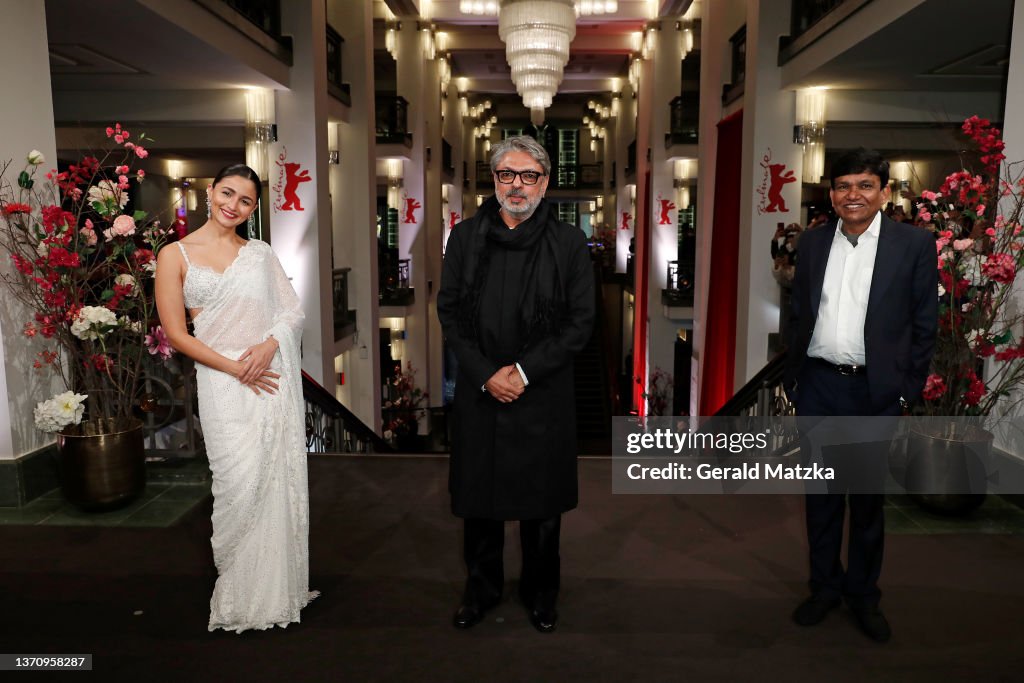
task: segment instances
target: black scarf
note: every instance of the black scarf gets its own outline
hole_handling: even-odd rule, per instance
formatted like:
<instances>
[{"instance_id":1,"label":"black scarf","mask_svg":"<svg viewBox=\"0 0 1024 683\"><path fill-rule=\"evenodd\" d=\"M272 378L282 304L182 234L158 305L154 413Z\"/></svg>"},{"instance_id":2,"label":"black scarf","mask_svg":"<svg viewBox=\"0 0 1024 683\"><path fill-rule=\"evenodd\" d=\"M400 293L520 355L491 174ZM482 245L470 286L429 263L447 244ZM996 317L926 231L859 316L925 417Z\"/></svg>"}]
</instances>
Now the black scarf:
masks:
<instances>
[{"instance_id":1,"label":"black scarf","mask_svg":"<svg viewBox=\"0 0 1024 683\"><path fill-rule=\"evenodd\" d=\"M524 332L522 348L527 348L541 339L558 334L567 310L563 275L560 271L556 239L557 221L550 219L551 204L542 199L532 216L514 229L509 229L499 215L500 204L493 195L481 206L472 229L472 239L463 270L464 279L459 309L459 333L470 339L479 340L478 329L481 298L490 268L491 256L496 248L528 251L519 306L521 328Z\"/></svg>"}]
</instances>

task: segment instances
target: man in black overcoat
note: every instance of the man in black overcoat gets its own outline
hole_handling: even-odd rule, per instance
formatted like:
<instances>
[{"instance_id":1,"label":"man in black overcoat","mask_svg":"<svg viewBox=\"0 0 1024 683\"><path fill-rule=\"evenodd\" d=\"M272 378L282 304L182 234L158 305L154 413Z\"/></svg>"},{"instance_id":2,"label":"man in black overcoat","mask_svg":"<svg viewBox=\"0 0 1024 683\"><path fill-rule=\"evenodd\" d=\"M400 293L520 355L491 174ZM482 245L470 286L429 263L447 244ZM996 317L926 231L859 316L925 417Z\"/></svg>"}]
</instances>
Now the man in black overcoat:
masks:
<instances>
[{"instance_id":1,"label":"man in black overcoat","mask_svg":"<svg viewBox=\"0 0 1024 683\"><path fill-rule=\"evenodd\" d=\"M854 416L863 418L866 432L893 421L878 418L899 415L922 394L934 350L937 326L938 282L935 239L928 230L890 220L880 211L890 197L888 163L875 151L859 148L842 155L832 164L830 197L839 219L802 233L792 291L787 360L784 387L799 416ZM878 581L881 571L884 540L883 493L849 494L850 517L847 566L844 570L840 558L847 496L842 492L806 495L806 521L809 547L811 596L794 611L793 620L807 627L818 623L845 598L861 630L875 641L886 642L892 631L880 609Z\"/></svg>"},{"instance_id":2,"label":"man in black overcoat","mask_svg":"<svg viewBox=\"0 0 1024 683\"><path fill-rule=\"evenodd\" d=\"M496 190L472 218L455 225L447 245L437 307L446 342L454 352L458 367L454 404L454 426L449 483L453 513L464 519L464 556L468 575L462 602L453 619L457 628L473 627L501 599L504 581L502 556L505 520L519 520L523 560L519 594L537 631L552 632L558 619L555 604L560 582L559 538L561 514L578 505L573 358L591 336L595 307L593 270L584 232L558 219L555 206L544 199L551 167L547 151L531 137L517 135L494 145L490 163Z\"/></svg>"}]
</instances>

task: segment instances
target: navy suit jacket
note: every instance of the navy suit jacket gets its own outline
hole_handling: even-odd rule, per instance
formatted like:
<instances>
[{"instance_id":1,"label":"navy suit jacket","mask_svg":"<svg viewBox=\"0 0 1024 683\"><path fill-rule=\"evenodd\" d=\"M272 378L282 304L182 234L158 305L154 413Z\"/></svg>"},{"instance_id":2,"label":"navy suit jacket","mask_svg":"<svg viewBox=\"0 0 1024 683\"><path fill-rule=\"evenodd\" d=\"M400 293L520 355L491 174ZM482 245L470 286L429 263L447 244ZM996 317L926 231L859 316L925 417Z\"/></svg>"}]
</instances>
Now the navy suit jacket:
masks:
<instances>
[{"instance_id":1,"label":"navy suit jacket","mask_svg":"<svg viewBox=\"0 0 1024 683\"><path fill-rule=\"evenodd\" d=\"M934 349L937 329L938 285L937 259L934 236L926 229L893 221L882 214L881 223L864 327L865 362L873 412L880 412L892 407L901 397L911 403L918 399L927 378ZM802 233L798 245L798 259L793 283L788 331L788 348L784 387L791 400L795 401L799 391L798 378L804 363L817 318L826 268L837 225L834 221Z\"/></svg>"}]
</instances>

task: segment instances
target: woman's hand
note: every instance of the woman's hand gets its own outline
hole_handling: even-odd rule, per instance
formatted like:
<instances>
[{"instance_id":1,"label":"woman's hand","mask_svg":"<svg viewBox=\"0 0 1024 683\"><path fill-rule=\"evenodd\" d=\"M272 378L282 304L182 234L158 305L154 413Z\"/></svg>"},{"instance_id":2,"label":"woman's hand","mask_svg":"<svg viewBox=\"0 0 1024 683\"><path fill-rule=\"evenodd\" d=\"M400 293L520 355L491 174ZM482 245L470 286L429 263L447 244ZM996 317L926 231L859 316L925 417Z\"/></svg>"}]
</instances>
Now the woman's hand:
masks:
<instances>
[{"instance_id":1,"label":"woman's hand","mask_svg":"<svg viewBox=\"0 0 1024 683\"><path fill-rule=\"evenodd\" d=\"M272 395L276 393L279 386L276 381L281 375L268 369L265 370L251 382L245 383L255 394L259 395L261 391ZM234 366L228 371L240 381L246 366L245 362L239 361L233 361Z\"/></svg>"},{"instance_id":2,"label":"woman's hand","mask_svg":"<svg viewBox=\"0 0 1024 683\"><path fill-rule=\"evenodd\" d=\"M270 337L263 342L250 347L242 354L239 360L243 365L242 370L237 376L240 382L247 385L251 384L259 377L263 376L269 367L279 345L276 339Z\"/></svg>"}]
</instances>

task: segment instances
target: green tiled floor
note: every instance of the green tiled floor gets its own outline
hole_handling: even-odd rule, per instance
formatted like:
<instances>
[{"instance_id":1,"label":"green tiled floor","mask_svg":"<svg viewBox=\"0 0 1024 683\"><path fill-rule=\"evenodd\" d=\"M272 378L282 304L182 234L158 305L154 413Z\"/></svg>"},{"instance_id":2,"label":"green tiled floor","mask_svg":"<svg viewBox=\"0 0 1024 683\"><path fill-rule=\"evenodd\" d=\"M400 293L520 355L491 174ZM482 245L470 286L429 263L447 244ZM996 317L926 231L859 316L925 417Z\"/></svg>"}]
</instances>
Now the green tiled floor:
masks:
<instances>
[{"instance_id":1,"label":"green tiled floor","mask_svg":"<svg viewBox=\"0 0 1024 683\"><path fill-rule=\"evenodd\" d=\"M107 512L83 512L63 499L59 489L55 489L21 508L0 508L0 524L27 525L155 527L170 527L198 503L210 494L210 483L172 483L150 482L140 497L125 507Z\"/></svg>"},{"instance_id":2,"label":"green tiled floor","mask_svg":"<svg viewBox=\"0 0 1024 683\"><path fill-rule=\"evenodd\" d=\"M900 534L938 534L957 533L980 534L1024 534L1024 510L998 496L989 495L981 506L966 516L961 517L937 515L924 510L915 502L907 496L891 496L887 498L885 510L887 533Z\"/></svg>"}]
</instances>

